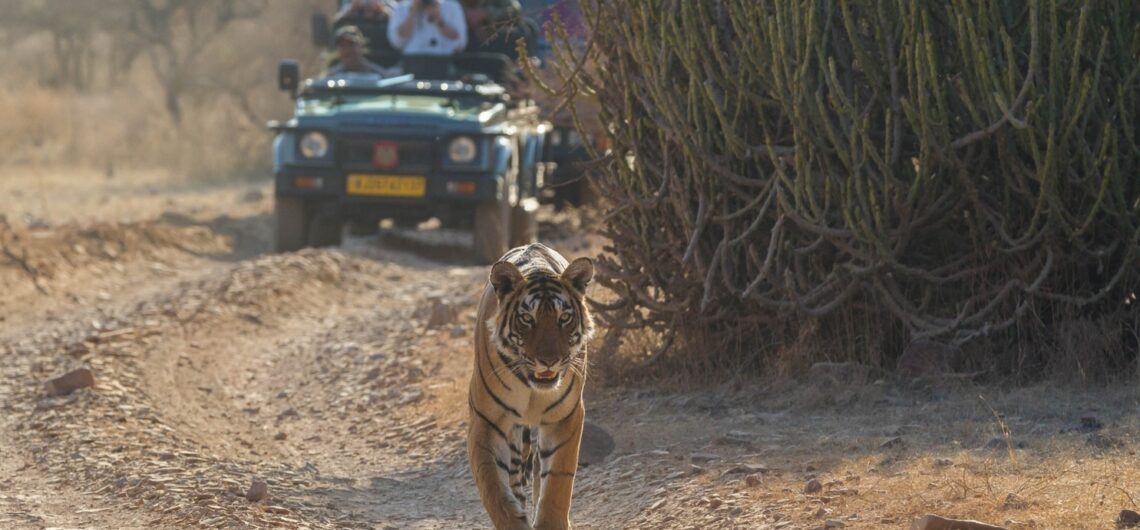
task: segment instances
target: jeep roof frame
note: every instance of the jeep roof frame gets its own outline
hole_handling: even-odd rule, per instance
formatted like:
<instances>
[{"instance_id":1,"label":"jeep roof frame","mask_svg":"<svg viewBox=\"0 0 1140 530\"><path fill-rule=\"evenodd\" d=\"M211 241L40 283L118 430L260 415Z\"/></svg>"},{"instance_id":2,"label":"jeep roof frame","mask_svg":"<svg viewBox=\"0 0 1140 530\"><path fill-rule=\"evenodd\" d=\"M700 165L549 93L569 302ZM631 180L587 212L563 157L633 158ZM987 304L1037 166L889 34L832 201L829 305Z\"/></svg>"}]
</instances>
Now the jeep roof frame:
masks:
<instances>
[{"instance_id":1,"label":"jeep roof frame","mask_svg":"<svg viewBox=\"0 0 1140 530\"><path fill-rule=\"evenodd\" d=\"M383 78L376 74L351 74L320 77L306 79L297 92L297 97L325 94L367 94L390 95L428 95L455 96L470 95L505 101L510 100L510 94L500 85L493 83L472 83L461 80L417 80L412 73L390 78Z\"/></svg>"}]
</instances>

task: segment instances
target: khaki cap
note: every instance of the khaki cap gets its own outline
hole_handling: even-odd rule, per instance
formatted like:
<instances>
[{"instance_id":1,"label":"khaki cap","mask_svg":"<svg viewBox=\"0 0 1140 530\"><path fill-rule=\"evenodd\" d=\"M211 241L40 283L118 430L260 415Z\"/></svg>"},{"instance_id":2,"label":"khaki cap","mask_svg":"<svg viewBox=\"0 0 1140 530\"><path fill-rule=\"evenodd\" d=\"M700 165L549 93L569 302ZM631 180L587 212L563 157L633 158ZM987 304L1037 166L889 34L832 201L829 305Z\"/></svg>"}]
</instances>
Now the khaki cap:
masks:
<instances>
[{"instance_id":1,"label":"khaki cap","mask_svg":"<svg viewBox=\"0 0 1140 530\"><path fill-rule=\"evenodd\" d=\"M333 42L334 44L342 39L346 39L361 44L367 44L367 40L358 28L352 25L347 25L337 29L334 35Z\"/></svg>"}]
</instances>

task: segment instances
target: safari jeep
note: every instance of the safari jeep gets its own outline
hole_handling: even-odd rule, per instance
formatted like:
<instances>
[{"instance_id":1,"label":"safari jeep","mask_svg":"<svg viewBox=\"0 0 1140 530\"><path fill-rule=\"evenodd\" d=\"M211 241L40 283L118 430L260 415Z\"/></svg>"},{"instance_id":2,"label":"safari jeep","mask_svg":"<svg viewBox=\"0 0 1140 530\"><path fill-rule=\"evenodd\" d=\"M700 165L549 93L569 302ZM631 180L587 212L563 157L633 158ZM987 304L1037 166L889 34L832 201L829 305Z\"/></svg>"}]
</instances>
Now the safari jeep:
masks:
<instances>
[{"instance_id":1,"label":"safari jeep","mask_svg":"<svg viewBox=\"0 0 1140 530\"><path fill-rule=\"evenodd\" d=\"M583 136L574 126L567 111L546 118L554 124L546 137L543 159L547 161L546 185L538 199L546 203L579 206L593 201L596 195L584 176L586 163L592 159L587 144L602 152L606 151L605 138L599 131ZM538 58L541 70L553 54L541 21L549 18L549 13L563 0L521 0L523 15L514 26L508 26L487 41L474 43L467 51L482 54L497 54L506 56L513 62L518 60L516 39L524 38L530 58ZM387 18L382 16L372 17L348 13L331 21L325 14L318 12L312 15L310 36L315 49L327 50L337 29L346 25L356 26L368 39L369 57L373 62L385 67L392 67L399 63L400 55L387 39ZM352 0L330 0L338 12L346 8Z\"/></svg>"},{"instance_id":2,"label":"safari jeep","mask_svg":"<svg viewBox=\"0 0 1140 530\"><path fill-rule=\"evenodd\" d=\"M462 54L445 58L404 58L405 70L427 72L386 78L373 74L350 74L301 80L296 62L282 61L278 74L278 86L295 97L294 117L284 122L272 122L275 189L276 251L340 244L344 225L360 236L377 232L382 219L391 219L396 226L411 226L435 216L444 227L472 229L474 257L481 263L492 263L513 246L532 242L537 236L536 211L547 165L542 160L549 124L539 119L538 108L529 100L513 100L496 75L510 69L509 58L495 54ZM440 71L459 79L441 79ZM442 66L432 61L450 61Z\"/></svg>"}]
</instances>

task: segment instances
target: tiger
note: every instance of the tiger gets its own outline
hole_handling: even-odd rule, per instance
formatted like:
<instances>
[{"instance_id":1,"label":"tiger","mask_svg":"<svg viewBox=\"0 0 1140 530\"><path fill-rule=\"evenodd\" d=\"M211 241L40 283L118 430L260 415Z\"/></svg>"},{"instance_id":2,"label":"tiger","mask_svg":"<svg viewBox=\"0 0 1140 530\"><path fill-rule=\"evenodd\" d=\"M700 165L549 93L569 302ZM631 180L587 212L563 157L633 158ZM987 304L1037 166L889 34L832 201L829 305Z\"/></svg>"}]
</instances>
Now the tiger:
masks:
<instances>
[{"instance_id":1,"label":"tiger","mask_svg":"<svg viewBox=\"0 0 1140 530\"><path fill-rule=\"evenodd\" d=\"M594 324L585 302L585 291L595 272L591 258L579 258L570 263L558 252L538 243L511 249L493 265L477 309L473 371L469 386L468 461L482 502L496 530L571 529L569 514L585 414L583 390L587 374L587 343L594 332ZM526 487L533 480L534 519L528 522Z\"/></svg>"}]
</instances>

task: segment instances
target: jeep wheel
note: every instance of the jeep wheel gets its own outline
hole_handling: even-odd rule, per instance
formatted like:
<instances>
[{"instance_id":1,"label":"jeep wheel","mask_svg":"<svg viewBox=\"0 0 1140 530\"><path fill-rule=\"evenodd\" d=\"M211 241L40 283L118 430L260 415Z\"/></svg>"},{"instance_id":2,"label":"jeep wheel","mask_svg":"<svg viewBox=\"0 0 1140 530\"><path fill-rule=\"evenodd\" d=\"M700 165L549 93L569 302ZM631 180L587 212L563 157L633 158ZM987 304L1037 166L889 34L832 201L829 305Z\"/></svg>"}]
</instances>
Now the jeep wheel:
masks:
<instances>
[{"instance_id":1,"label":"jeep wheel","mask_svg":"<svg viewBox=\"0 0 1140 530\"><path fill-rule=\"evenodd\" d=\"M538 233L537 210L538 205L536 200L532 199L522 200L518 205L511 208L510 215L510 244L511 248L528 245L537 242Z\"/></svg>"},{"instance_id":2,"label":"jeep wheel","mask_svg":"<svg viewBox=\"0 0 1140 530\"><path fill-rule=\"evenodd\" d=\"M322 247L339 246L343 238L343 221L336 217L324 215L314 216L310 224L308 242L310 246L317 247Z\"/></svg>"},{"instance_id":3,"label":"jeep wheel","mask_svg":"<svg viewBox=\"0 0 1140 530\"><path fill-rule=\"evenodd\" d=\"M312 221L310 209L304 200L299 198L276 196L274 208L275 226L274 248L275 252L288 252L298 250L305 247L308 241L309 227Z\"/></svg>"},{"instance_id":4,"label":"jeep wheel","mask_svg":"<svg viewBox=\"0 0 1140 530\"><path fill-rule=\"evenodd\" d=\"M378 219L355 219L350 221L349 226L349 234L355 237L364 237L378 235L380 228Z\"/></svg>"},{"instance_id":5,"label":"jeep wheel","mask_svg":"<svg viewBox=\"0 0 1140 530\"><path fill-rule=\"evenodd\" d=\"M470 211L464 212L449 212L442 214L438 217L440 223L440 227L444 229L457 230L470 230L472 227L472 216Z\"/></svg>"},{"instance_id":6,"label":"jeep wheel","mask_svg":"<svg viewBox=\"0 0 1140 530\"><path fill-rule=\"evenodd\" d=\"M495 263L508 249L508 243L510 239L509 228L510 206L504 201L499 201L479 203L475 209L473 233L474 231L474 250L476 259L480 264L489 265Z\"/></svg>"}]
</instances>

